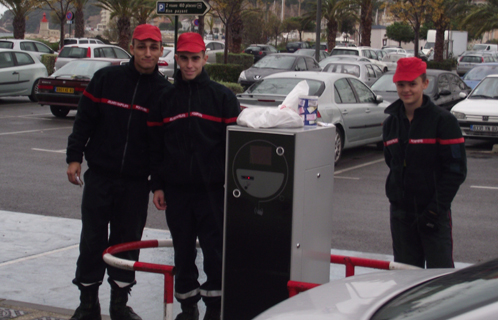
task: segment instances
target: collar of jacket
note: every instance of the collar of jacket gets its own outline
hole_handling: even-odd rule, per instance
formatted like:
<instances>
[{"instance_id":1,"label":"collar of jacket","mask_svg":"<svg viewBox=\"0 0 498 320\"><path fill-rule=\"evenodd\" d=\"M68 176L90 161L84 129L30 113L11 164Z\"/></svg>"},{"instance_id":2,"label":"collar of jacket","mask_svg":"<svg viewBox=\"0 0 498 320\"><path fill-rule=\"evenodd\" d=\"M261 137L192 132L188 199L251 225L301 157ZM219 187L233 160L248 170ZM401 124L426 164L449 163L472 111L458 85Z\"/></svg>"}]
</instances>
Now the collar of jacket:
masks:
<instances>
[{"instance_id":1,"label":"collar of jacket","mask_svg":"<svg viewBox=\"0 0 498 320\"><path fill-rule=\"evenodd\" d=\"M131 72L137 76L143 75L144 76L153 76L157 74L159 74L157 63L154 70L151 74L141 74L135 67L134 61L134 57L133 55L130 59L128 65L127 63L128 68Z\"/></svg>"},{"instance_id":2,"label":"collar of jacket","mask_svg":"<svg viewBox=\"0 0 498 320\"><path fill-rule=\"evenodd\" d=\"M404 111L404 105L401 99L398 99L390 105L385 109L384 113L395 116L399 114L402 111ZM423 97L423 102L421 107L416 109L415 112L418 113L420 109L421 110L426 110L430 107L428 106L434 105L428 96L424 94Z\"/></svg>"},{"instance_id":3,"label":"collar of jacket","mask_svg":"<svg viewBox=\"0 0 498 320\"><path fill-rule=\"evenodd\" d=\"M202 86L203 85L207 84L210 80L209 76L205 70L204 68L203 68L201 73L195 78L193 80L189 80L187 81L183 80L180 69L177 71L175 77L175 85L182 86L186 86L190 84L197 84Z\"/></svg>"}]
</instances>

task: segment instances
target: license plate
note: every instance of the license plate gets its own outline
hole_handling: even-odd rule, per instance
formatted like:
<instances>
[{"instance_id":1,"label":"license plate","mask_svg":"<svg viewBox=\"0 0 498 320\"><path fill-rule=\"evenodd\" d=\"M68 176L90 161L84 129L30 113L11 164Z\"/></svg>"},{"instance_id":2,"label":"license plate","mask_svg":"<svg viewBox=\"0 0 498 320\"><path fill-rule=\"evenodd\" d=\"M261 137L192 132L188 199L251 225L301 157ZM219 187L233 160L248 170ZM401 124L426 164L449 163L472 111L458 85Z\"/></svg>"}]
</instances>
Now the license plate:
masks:
<instances>
[{"instance_id":1,"label":"license plate","mask_svg":"<svg viewBox=\"0 0 498 320\"><path fill-rule=\"evenodd\" d=\"M60 93L74 93L74 88L62 87L56 87L56 88L55 92Z\"/></svg>"},{"instance_id":2,"label":"license plate","mask_svg":"<svg viewBox=\"0 0 498 320\"><path fill-rule=\"evenodd\" d=\"M470 128L471 131L488 132L498 132L498 126L494 126L476 125L471 125Z\"/></svg>"}]
</instances>

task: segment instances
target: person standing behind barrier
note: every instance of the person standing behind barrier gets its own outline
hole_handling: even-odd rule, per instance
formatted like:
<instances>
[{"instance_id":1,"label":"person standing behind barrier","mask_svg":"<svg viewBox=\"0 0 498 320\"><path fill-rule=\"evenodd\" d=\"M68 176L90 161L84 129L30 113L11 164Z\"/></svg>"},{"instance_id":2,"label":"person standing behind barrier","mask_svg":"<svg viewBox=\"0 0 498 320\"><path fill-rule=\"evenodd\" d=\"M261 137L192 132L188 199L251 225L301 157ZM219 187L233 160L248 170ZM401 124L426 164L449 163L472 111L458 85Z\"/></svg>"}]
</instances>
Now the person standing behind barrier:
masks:
<instances>
[{"instance_id":1,"label":"person standing behind barrier","mask_svg":"<svg viewBox=\"0 0 498 320\"><path fill-rule=\"evenodd\" d=\"M207 61L206 48L202 37L196 33L184 33L178 38L175 58L181 71L175 75L174 90L164 93L159 101L160 106L151 115L149 124L152 150L151 161L152 168L151 183L154 194L153 201L158 210L166 210L166 220L172 236L175 255L175 296L181 304L182 311L176 319L188 320L199 318L197 303L202 298L207 307L204 319L220 319L221 299L223 224L224 202L225 156L227 125L235 124L240 110L238 101L233 93L227 88L211 80L203 68ZM203 253L204 261L204 269L208 280L200 286L198 279L198 270L195 264L197 236Z\"/></svg>"},{"instance_id":2,"label":"person standing behind barrier","mask_svg":"<svg viewBox=\"0 0 498 320\"><path fill-rule=\"evenodd\" d=\"M130 51L133 56L128 65L107 67L97 71L85 91L80 101L72 133L69 137L67 150L68 178L71 183L78 185L81 180L81 164L84 153L89 168L84 175L84 186L81 210L82 218L82 226L79 255L74 283L80 290L80 304L70 320L92 320L101 319L98 291L106 270L111 288L110 315L112 320L132 320L141 319L131 308L126 306L131 287L136 284L134 271L122 270L105 264L102 258L103 251L110 246L122 243L141 240L143 230L146 222L150 189L148 178L150 173L148 141L147 116L159 92L172 86L158 71L157 62L163 51L161 33L157 27L143 23L134 30ZM139 250L120 253L121 258L138 261ZM111 231L108 236L108 225Z\"/></svg>"},{"instance_id":3,"label":"person standing behind barrier","mask_svg":"<svg viewBox=\"0 0 498 320\"><path fill-rule=\"evenodd\" d=\"M399 99L386 108L385 113L389 114L383 125L384 154L386 163L390 169L386 183L386 194L390 202L390 220L394 257L395 261L425 268L454 268L452 231L451 204L460 186L465 180L467 171L465 146L460 127L455 117L446 110L435 105L423 92L428 86L429 82L426 75L426 63L415 57L399 59L393 80L396 84Z\"/></svg>"}]
</instances>

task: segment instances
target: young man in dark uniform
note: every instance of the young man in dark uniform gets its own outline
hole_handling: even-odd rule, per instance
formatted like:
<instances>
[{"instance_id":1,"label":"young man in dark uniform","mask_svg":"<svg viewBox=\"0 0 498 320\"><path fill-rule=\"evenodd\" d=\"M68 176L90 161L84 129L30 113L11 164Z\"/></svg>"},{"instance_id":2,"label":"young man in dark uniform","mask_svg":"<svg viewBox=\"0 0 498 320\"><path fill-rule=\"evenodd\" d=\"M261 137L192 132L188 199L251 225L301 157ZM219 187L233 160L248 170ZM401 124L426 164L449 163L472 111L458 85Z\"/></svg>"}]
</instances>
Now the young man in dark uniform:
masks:
<instances>
[{"instance_id":1,"label":"young man in dark uniform","mask_svg":"<svg viewBox=\"0 0 498 320\"><path fill-rule=\"evenodd\" d=\"M69 137L67 150L68 180L75 185L82 184L81 171L81 163L84 155L90 168L85 172L82 205L82 226L79 255L74 283L81 290L80 303L71 320L94 320L101 319L98 291L106 270L111 288L110 317L114 320L132 320L141 319L131 308L126 306L130 290L135 283L135 272L120 269L106 265L102 258L103 251L110 246L121 243L140 240L146 221L150 188L148 178L150 173L148 140L147 118L154 101L160 92L172 86L158 71L157 62L163 51L161 33L157 27L145 23L136 27L130 47L130 51L133 56L128 65L107 67L97 71L85 91L80 101L72 133ZM122 252L119 256L131 260L138 260L139 250ZM108 236L108 225L111 231Z\"/></svg>"},{"instance_id":2,"label":"young man in dark uniform","mask_svg":"<svg viewBox=\"0 0 498 320\"><path fill-rule=\"evenodd\" d=\"M390 169L386 184L386 194L390 202L390 219L394 256L394 261L421 267L434 268L454 268L453 253L451 204L460 186L466 178L466 152L460 127L455 117L444 109L436 106L423 92L427 87L429 82L426 76L426 63L415 57L399 59L393 80L396 84L399 99L386 108L385 112L390 115L383 124L383 135L385 160Z\"/></svg>"},{"instance_id":3,"label":"young man in dark uniform","mask_svg":"<svg viewBox=\"0 0 498 320\"><path fill-rule=\"evenodd\" d=\"M202 298L207 307L205 319L220 319L221 297L223 222L226 136L227 125L235 124L240 110L239 104L234 94L227 88L211 80L204 69L207 59L205 44L201 36L196 33L184 33L178 38L175 58L181 70L176 74L174 89L162 95L157 113L151 113L150 119L152 154L151 158L152 172L151 179L155 206L160 210L166 210L166 219L172 235L175 253L175 296L181 304L182 311L176 319L189 320L199 318L197 303ZM201 247L204 258L204 269L208 280L200 286L198 279L198 272L195 262L197 236Z\"/></svg>"}]
</instances>

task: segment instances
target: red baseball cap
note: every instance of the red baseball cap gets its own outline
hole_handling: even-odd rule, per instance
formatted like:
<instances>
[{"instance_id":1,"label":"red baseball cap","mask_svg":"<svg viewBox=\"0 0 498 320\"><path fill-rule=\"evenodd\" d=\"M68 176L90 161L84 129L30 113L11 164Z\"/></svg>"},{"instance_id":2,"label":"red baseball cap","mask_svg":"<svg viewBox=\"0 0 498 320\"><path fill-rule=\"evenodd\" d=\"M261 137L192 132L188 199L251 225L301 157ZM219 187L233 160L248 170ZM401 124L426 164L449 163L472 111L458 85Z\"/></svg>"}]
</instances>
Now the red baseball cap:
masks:
<instances>
[{"instance_id":1,"label":"red baseball cap","mask_svg":"<svg viewBox=\"0 0 498 320\"><path fill-rule=\"evenodd\" d=\"M418 77L426 72L426 63L419 58L415 57L409 57L407 58L402 58L397 61L397 67L393 79L394 83L401 81L413 81Z\"/></svg>"},{"instance_id":2,"label":"red baseball cap","mask_svg":"<svg viewBox=\"0 0 498 320\"><path fill-rule=\"evenodd\" d=\"M206 50L205 44L201 35L197 33L190 32L184 33L180 35L177 41L177 45L176 52L188 52L195 53L203 51L207 51Z\"/></svg>"},{"instance_id":3,"label":"red baseball cap","mask_svg":"<svg viewBox=\"0 0 498 320\"><path fill-rule=\"evenodd\" d=\"M148 24L141 24L136 27L134 31L132 39L143 40L145 40L150 39L159 42L163 41L162 40L162 36L160 31L158 27Z\"/></svg>"}]
</instances>

